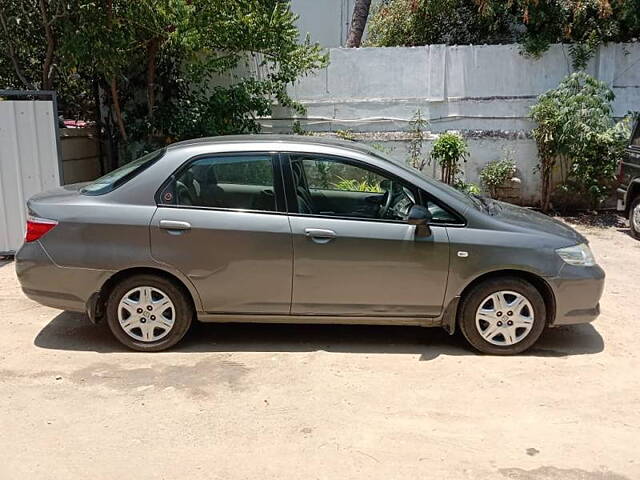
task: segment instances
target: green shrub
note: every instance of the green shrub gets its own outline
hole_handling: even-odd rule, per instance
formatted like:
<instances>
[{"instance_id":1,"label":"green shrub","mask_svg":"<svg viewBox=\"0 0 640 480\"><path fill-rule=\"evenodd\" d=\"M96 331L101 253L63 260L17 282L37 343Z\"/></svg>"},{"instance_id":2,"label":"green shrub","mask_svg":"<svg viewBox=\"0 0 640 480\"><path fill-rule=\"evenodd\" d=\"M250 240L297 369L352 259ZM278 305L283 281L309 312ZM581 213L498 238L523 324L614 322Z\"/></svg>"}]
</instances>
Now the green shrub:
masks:
<instances>
[{"instance_id":1,"label":"green shrub","mask_svg":"<svg viewBox=\"0 0 640 480\"><path fill-rule=\"evenodd\" d=\"M508 157L500 160L489 162L482 170L480 174L481 183L492 198L497 198L497 188L499 187L512 178L516 171L516 165L512 158Z\"/></svg>"},{"instance_id":2,"label":"green shrub","mask_svg":"<svg viewBox=\"0 0 640 480\"><path fill-rule=\"evenodd\" d=\"M423 117L421 111L418 109L409 123L409 130L410 138L408 163L414 168L421 171L424 168L426 161L422 154L423 143L425 136L425 129L429 124L428 120Z\"/></svg>"},{"instance_id":3,"label":"green shrub","mask_svg":"<svg viewBox=\"0 0 640 480\"><path fill-rule=\"evenodd\" d=\"M592 208L596 208L611 192L617 164L629 139L629 121L625 120L615 123L611 104L615 96L607 85L583 72L577 72L566 77L557 88L550 90L538 98L538 102L531 108L531 116L538 124L532 131L538 147L539 161L538 168L542 178L541 187L542 209L548 210L552 192L551 187L553 171L559 166L561 180L560 185L571 189L583 197Z\"/></svg>"},{"instance_id":4,"label":"green shrub","mask_svg":"<svg viewBox=\"0 0 640 480\"><path fill-rule=\"evenodd\" d=\"M431 154L431 159L435 160L441 168L441 180L450 185L454 185L458 179L458 176L461 172L461 164L467 160L469 154L467 145L463 138L457 133L448 132L442 134L434 141Z\"/></svg>"}]
</instances>

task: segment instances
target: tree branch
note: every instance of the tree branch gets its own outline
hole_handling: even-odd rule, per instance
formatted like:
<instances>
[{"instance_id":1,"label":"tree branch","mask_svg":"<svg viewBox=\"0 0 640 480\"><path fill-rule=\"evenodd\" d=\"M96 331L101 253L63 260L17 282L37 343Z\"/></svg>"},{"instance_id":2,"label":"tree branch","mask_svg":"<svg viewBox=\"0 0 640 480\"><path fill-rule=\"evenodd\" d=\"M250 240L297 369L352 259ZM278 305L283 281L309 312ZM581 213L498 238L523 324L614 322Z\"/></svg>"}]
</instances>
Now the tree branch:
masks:
<instances>
[{"instance_id":1,"label":"tree branch","mask_svg":"<svg viewBox=\"0 0 640 480\"><path fill-rule=\"evenodd\" d=\"M121 110L116 78L115 76L112 76L110 80L110 87L112 99L113 104L115 113L116 120L120 133L122 137L125 142L127 141L127 136L124 124Z\"/></svg>"},{"instance_id":2,"label":"tree branch","mask_svg":"<svg viewBox=\"0 0 640 480\"><path fill-rule=\"evenodd\" d=\"M0 10L0 23L6 37L8 48L7 56L9 57L13 65L15 73L18 78L24 85L26 89L30 90L34 89L33 85L27 80L19 64L15 50L12 42L4 12Z\"/></svg>"}]
</instances>

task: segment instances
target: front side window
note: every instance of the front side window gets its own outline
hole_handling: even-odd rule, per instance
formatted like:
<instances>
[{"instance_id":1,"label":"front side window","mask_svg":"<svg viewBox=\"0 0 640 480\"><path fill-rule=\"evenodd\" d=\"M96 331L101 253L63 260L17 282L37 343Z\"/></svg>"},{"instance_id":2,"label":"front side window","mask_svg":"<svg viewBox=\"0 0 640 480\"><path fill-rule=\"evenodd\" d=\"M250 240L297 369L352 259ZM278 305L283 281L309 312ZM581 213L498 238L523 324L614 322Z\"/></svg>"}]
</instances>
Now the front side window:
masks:
<instances>
[{"instance_id":1,"label":"front side window","mask_svg":"<svg viewBox=\"0 0 640 480\"><path fill-rule=\"evenodd\" d=\"M272 160L270 154L253 154L249 155L225 155L205 157L193 161L176 173L162 190L158 199L159 203L179 206L210 207L267 211L277 211Z\"/></svg>"},{"instance_id":2,"label":"front side window","mask_svg":"<svg viewBox=\"0 0 640 480\"><path fill-rule=\"evenodd\" d=\"M390 175L386 175L362 165L345 159L299 154L295 154L290 157L298 213L342 217L370 219L404 220L415 201L415 195L411 186Z\"/></svg>"},{"instance_id":3,"label":"front side window","mask_svg":"<svg viewBox=\"0 0 640 480\"><path fill-rule=\"evenodd\" d=\"M290 159L298 213L327 216L400 221L405 221L412 205L422 202L432 214L432 223L451 224L460 224L460 219L423 192L420 195L415 187L397 177L346 159L299 154L291 154Z\"/></svg>"}]
</instances>

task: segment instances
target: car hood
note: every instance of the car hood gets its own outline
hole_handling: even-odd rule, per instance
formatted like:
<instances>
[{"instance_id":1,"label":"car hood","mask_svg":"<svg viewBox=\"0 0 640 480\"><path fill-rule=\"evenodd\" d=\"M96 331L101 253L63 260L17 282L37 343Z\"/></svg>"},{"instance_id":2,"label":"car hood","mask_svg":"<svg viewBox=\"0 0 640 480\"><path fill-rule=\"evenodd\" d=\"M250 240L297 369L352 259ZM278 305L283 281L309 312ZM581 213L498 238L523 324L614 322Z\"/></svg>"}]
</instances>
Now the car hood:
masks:
<instances>
[{"instance_id":1,"label":"car hood","mask_svg":"<svg viewBox=\"0 0 640 480\"><path fill-rule=\"evenodd\" d=\"M509 224L524 228L531 231L553 235L567 240L568 244L588 243L586 238L568 225L558 220L534 210L517 206L503 202L494 201L498 207L493 217Z\"/></svg>"}]
</instances>

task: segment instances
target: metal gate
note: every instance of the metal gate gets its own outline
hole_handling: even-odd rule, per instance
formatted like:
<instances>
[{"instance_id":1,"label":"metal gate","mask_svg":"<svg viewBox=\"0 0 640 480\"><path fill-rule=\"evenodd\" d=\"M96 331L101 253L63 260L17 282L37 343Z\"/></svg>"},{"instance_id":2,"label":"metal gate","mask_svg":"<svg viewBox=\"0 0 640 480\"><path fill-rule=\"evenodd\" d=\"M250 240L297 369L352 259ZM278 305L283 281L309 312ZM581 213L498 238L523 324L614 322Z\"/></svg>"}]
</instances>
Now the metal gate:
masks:
<instances>
[{"instance_id":1,"label":"metal gate","mask_svg":"<svg viewBox=\"0 0 640 480\"><path fill-rule=\"evenodd\" d=\"M58 127L56 94L52 91L12 91L0 90L0 255L13 254L22 244L25 232L26 210L26 202L32 195L61 185L63 180Z\"/></svg>"}]
</instances>

